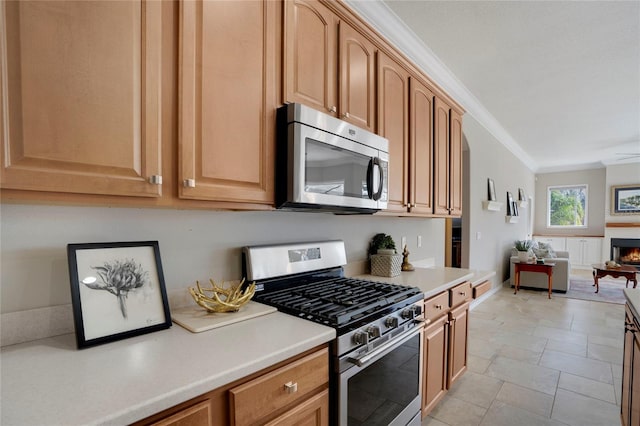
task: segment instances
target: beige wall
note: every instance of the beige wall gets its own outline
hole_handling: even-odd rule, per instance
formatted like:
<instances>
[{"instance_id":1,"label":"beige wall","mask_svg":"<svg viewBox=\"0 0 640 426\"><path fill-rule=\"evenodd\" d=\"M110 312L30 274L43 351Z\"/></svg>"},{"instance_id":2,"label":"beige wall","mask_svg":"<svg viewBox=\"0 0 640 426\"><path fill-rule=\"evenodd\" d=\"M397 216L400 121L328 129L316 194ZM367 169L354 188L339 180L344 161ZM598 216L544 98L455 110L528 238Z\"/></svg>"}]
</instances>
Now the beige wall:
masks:
<instances>
[{"instance_id":1,"label":"beige wall","mask_svg":"<svg viewBox=\"0 0 640 426\"><path fill-rule=\"evenodd\" d=\"M443 265L444 219L430 219L335 215L318 213L268 212L224 212L220 211L43 206L2 204L0 208L1 227L0 280L0 313L5 313L70 303L70 288L65 245L72 243L155 240L159 241L167 290L178 290L194 284L196 280L228 280L241 278L241 247L245 245L332 239L341 239L345 242L348 262L366 259L368 242L376 232L390 233L399 245L401 236L406 236L411 260L434 258L436 265ZM416 248L417 235L422 235L423 247Z\"/></svg>"},{"instance_id":2,"label":"beige wall","mask_svg":"<svg viewBox=\"0 0 640 426\"><path fill-rule=\"evenodd\" d=\"M591 236L604 236L605 217L606 173L606 168L586 170L540 174L536 175L535 194L536 201L535 212L534 235L568 235ZM587 197L588 207L587 227L579 229L569 229L547 228L547 190L548 186L565 185L573 185L576 184L588 184L588 193Z\"/></svg>"},{"instance_id":3,"label":"beige wall","mask_svg":"<svg viewBox=\"0 0 640 426\"><path fill-rule=\"evenodd\" d=\"M463 247L468 246L463 251L463 267L494 270L501 283L508 278L508 259L515 240L527 238L530 208L520 210L519 223L506 223L506 191L510 192L517 198L518 188L522 188L528 196L534 193L534 173L499 142L471 116L465 116L463 127L465 141L468 145L468 152L465 156L465 183L463 225ZM487 200L487 178L493 179L495 183L497 201L504 203L500 212L483 209L483 201Z\"/></svg>"}]
</instances>

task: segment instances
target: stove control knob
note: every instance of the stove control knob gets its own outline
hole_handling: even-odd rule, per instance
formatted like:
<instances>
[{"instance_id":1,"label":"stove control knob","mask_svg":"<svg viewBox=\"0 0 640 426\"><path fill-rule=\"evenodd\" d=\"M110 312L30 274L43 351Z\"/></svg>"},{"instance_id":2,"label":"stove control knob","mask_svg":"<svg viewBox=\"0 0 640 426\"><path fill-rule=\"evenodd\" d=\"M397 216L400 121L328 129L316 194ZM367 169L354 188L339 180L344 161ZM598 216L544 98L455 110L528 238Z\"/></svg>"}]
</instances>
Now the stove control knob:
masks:
<instances>
[{"instance_id":1,"label":"stove control knob","mask_svg":"<svg viewBox=\"0 0 640 426\"><path fill-rule=\"evenodd\" d=\"M367 344L368 342L369 336L367 332L359 331L357 331L353 336L353 342L356 344Z\"/></svg>"},{"instance_id":2,"label":"stove control knob","mask_svg":"<svg viewBox=\"0 0 640 426\"><path fill-rule=\"evenodd\" d=\"M404 319L412 319L418 316L422 313L422 308L418 305L413 305L408 307L401 312L401 317Z\"/></svg>"},{"instance_id":3,"label":"stove control knob","mask_svg":"<svg viewBox=\"0 0 640 426\"><path fill-rule=\"evenodd\" d=\"M373 339L381 336L381 331L379 327L375 325L372 325L367 328L367 333L369 338Z\"/></svg>"},{"instance_id":4,"label":"stove control knob","mask_svg":"<svg viewBox=\"0 0 640 426\"><path fill-rule=\"evenodd\" d=\"M398 318L396 317L390 316L385 319L385 323L384 323L387 328L394 328L398 327Z\"/></svg>"}]
</instances>

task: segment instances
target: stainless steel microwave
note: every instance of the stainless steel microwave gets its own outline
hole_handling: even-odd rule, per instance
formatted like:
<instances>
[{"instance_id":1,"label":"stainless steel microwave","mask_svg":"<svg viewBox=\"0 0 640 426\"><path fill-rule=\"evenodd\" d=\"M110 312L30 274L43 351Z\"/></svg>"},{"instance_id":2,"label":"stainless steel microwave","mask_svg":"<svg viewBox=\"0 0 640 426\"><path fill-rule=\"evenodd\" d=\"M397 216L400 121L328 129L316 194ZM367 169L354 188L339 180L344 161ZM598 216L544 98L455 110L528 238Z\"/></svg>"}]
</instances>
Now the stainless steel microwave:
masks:
<instances>
[{"instance_id":1,"label":"stainless steel microwave","mask_svg":"<svg viewBox=\"0 0 640 426\"><path fill-rule=\"evenodd\" d=\"M339 213L372 213L387 207L388 193L388 170L389 165L388 140L382 137L338 119L300 104L294 103L282 106L277 112L276 193L276 206L280 209L329 211Z\"/></svg>"}]
</instances>

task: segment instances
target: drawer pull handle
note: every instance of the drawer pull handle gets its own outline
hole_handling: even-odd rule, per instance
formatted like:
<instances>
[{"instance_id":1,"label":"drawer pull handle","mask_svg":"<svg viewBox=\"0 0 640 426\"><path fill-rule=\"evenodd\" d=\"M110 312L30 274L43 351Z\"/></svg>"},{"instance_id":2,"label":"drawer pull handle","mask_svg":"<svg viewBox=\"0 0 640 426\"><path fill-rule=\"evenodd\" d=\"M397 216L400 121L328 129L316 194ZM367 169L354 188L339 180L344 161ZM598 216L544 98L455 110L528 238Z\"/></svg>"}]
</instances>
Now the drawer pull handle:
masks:
<instances>
[{"instance_id":1,"label":"drawer pull handle","mask_svg":"<svg viewBox=\"0 0 640 426\"><path fill-rule=\"evenodd\" d=\"M462 296L466 296L466 292L460 292L461 297Z\"/></svg>"},{"instance_id":2,"label":"drawer pull handle","mask_svg":"<svg viewBox=\"0 0 640 426\"><path fill-rule=\"evenodd\" d=\"M297 382L292 382L290 381L284 385L284 388L287 394L292 394L298 391L298 386Z\"/></svg>"},{"instance_id":3,"label":"drawer pull handle","mask_svg":"<svg viewBox=\"0 0 640 426\"><path fill-rule=\"evenodd\" d=\"M440 310L444 307L440 304L436 305L434 307L439 310Z\"/></svg>"}]
</instances>

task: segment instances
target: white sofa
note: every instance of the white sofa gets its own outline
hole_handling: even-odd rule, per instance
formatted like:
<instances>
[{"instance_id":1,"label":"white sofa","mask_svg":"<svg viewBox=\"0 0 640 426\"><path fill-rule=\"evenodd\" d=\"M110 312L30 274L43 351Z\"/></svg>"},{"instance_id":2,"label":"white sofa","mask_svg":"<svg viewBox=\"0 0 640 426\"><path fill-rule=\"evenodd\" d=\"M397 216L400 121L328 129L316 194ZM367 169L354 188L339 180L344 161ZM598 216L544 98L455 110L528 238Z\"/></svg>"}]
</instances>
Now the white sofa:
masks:
<instances>
[{"instance_id":1,"label":"white sofa","mask_svg":"<svg viewBox=\"0 0 640 426\"><path fill-rule=\"evenodd\" d=\"M571 269L569 259L569 253L566 251L555 251L556 258L549 257L545 257L544 261L548 263L555 263L553 270L552 283L553 291L557 291L566 292L569 288L569 278ZM520 288L538 288L548 290L548 278L546 274L534 272L520 272ZM510 282L511 286L515 286L515 277L514 262L518 260L517 251L513 248L510 259Z\"/></svg>"}]
</instances>

